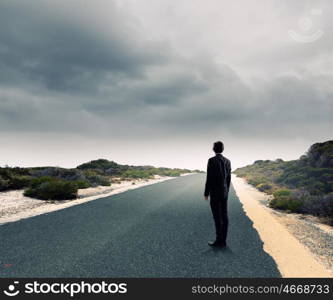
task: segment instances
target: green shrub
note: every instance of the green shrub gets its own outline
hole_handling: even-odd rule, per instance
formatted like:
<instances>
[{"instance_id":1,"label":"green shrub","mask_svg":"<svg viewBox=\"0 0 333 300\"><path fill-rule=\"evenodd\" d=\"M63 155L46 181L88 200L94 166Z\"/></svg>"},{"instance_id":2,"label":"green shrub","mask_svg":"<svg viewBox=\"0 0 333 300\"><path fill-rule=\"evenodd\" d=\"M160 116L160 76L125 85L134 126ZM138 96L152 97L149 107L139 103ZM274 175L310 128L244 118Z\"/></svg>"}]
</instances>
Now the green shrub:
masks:
<instances>
[{"instance_id":1,"label":"green shrub","mask_svg":"<svg viewBox=\"0 0 333 300\"><path fill-rule=\"evenodd\" d=\"M277 209L286 210L290 212L300 212L300 208L301 208L303 204L303 200L299 199L292 194L292 191L286 189L282 189L275 191L273 194L274 198L269 202L269 207Z\"/></svg>"},{"instance_id":2,"label":"green shrub","mask_svg":"<svg viewBox=\"0 0 333 300\"><path fill-rule=\"evenodd\" d=\"M110 180L108 177L100 175L95 171L93 170L85 170L84 172L87 182L92 186L100 186L98 185L105 186L110 186L111 184Z\"/></svg>"},{"instance_id":3,"label":"green shrub","mask_svg":"<svg viewBox=\"0 0 333 300\"><path fill-rule=\"evenodd\" d=\"M9 187L9 180L4 179L1 175L0 177L0 191L4 191L8 189Z\"/></svg>"},{"instance_id":4,"label":"green shrub","mask_svg":"<svg viewBox=\"0 0 333 300\"><path fill-rule=\"evenodd\" d=\"M281 190L276 190L273 194L274 197L277 198L286 197L290 197L292 194L291 190L285 189L279 189Z\"/></svg>"},{"instance_id":5,"label":"green shrub","mask_svg":"<svg viewBox=\"0 0 333 300\"><path fill-rule=\"evenodd\" d=\"M162 175L165 176L175 177L179 177L181 174L182 173L178 170L171 170L173 169L164 171Z\"/></svg>"},{"instance_id":6,"label":"green shrub","mask_svg":"<svg viewBox=\"0 0 333 300\"><path fill-rule=\"evenodd\" d=\"M120 175L124 178L136 178L134 179L141 178L148 178L152 177L151 172L142 170L128 170L124 172Z\"/></svg>"},{"instance_id":7,"label":"green shrub","mask_svg":"<svg viewBox=\"0 0 333 300\"><path fill-rule=\"evenodd\" d=\"M42 184L42 183L49 182L56 180L56 178L48 176L40 176L42 177L37 177L32 179L30 182L29 187L35 188Z\"/></svg>"},{"instance_id":8,"label":"green shrub","mask_svg":"<svg viewBox=\"0 0 333 300\"><path fill-rule=\"evenodd\" d=\"M274 187L270 184L266 183L262 183L258 185L257 184L256 188L263 192L268 191L269 191Z\"/></svg>"},{"instance_id":9,"label":"green shrub","mask_svg":"<svg viewBox=\"0 0 333 300\"><path fill-rule=\"evenodd\" d=\"M248 179L248 183L254 186L258 186L260 184L267 183L267 179L266 179L262 177L249 177Z\"/></svg>"},{"instance_id":10,"label":"green shrub","mask_svg":"<svg viewBox=\"0 0 333 300\"><path fill-rule=\"evenodd\" d=\"M183 173L189 173L192 171L188 169L180 169L160 168L156 168L150 165L140 166L122 165L118 164L113 161L109 161L105 159L97 159L83 164L77 167L78 170L82 170L86 175L86 172L94 172L98 175L105 176L116 176L124 178L150 178L154 175L168 176L172 176L176 177Z\"/></svg>"},{"instance_id":11,"label":"green shrub","mask_svg":"<svg viewBox=\"0 0 333 300\"><path fill-rule=\"evenodd\" d=\"M78 169L85 170L92 169L109 170L112 168L116 169L120 167L122 167L116 163L112 161L109 161L105 159L97 159L99 160L94 160L80 165L76 168Z\"/></svg>"},{"instance_id":12,"label":"green shrub","mask_svg":"<svg viewBox=\"0 0 333 300\"><path fill-rule=\"evenodd\" d=\"M269 206L272 208L290 211L291 212L299 212L302 205L302 201L298 199L294 199L290 197L282 197L280 198L274 198L269 202Z\"/></svg>"},{"instance_id":13,"label":"green shrub","mask_svg":"<svg viewBox=\"0 0 333 300\"><path fill-rule=\"evenodd\" d=\"M75 199L77 196L77 187L76 183L60 179L54 178L40 177L42 178L36 178L29 188L24 192L25 197L26 196L44 200L58 200Z\"/></svg>"},{"instance_id":14,"label":"green shrub","mask_svg":"<svg viewBox=\"0 0 333 300\"><path fill-rule=\"evenodd\" d=\"M22 176L18 175L16 176L12 176L9 181L9 188L12 189L21 189L26 187L29 186L30 182L31 182L32 178L31 176Z\"/></svg>"},{"instance_id":15,"label":"green shrub","mask_svg":"<svg viewBox=\"0 0 333 300\"><path fill-rule=\"evenodd\" d=\"M111 184L110 179L108 177L97 175L99 176L95 178L95 181L97 185L106 186L110 186Z\"/></svg>"},{"instance_id":16,"label":"green shrub","mask_svg":"<svg viewBox=\"0 0 333 300\"><path fill-rule=\"evenodd\" d=\"M91 184L87 181L82 180L79 180L72 182L75 183L78 189L85 189L91 187Z\"/></svg>"}]
</instances>

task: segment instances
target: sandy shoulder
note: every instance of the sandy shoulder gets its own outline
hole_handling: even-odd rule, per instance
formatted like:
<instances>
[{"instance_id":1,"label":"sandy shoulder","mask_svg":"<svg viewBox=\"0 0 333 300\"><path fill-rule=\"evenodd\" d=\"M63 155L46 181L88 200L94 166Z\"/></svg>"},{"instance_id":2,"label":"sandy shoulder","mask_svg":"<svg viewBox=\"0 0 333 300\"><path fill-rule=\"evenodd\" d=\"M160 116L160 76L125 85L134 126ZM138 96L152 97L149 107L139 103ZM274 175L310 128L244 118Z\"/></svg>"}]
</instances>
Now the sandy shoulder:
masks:
<instances>
[{"instance_id":1,"label":"sandy shoulder","mask_svg":"<svg viewBox=\"0 0 333 300\"><path fill-rule=\"evenodd\" d=\"M121 193L130 190L168 180L175 178L173 177L165 177L155 176L155 179L122 181L121 183L116 183L109 187L100 186L96 187L78 190L78 198L74 200L54 201L47 201L26 197L23 194L24 190L17 190L4 192L0 192L0 225L10 222L14 222L23 219L58 210L64 209L71 206L77 205L103 197L105 197Z\"/></svg>"},{"instance_id":2,"label":"sandy shoulder","mask_svg":"<svg viewBox=\"0 0 333 300\"><path fill-rule=\"evenodd\" d=\"M283 277L333 277L333 272L329 270L321 263L317 259L311 251L304 245L291 233L287 229L282 223L277 220L277 217L271 209L263 205L262 202L267 200L268 195L257 190L251 186L243 179L233 175L232 182L237 195L241 202L248 217L252 220L253 224L264 244L264 250L273 257Z\"/></svg>"}]
</instances>

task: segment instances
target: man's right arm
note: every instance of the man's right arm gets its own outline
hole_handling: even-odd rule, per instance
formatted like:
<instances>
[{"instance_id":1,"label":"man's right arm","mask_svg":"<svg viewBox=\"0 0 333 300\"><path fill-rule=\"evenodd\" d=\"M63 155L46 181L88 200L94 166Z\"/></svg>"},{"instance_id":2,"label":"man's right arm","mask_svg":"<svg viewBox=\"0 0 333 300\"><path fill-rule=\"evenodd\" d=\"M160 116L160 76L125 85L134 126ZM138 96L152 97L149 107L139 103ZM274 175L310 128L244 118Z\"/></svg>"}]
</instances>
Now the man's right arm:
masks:
<instances>
[{"instance_id":1,"label":"man's right arm","mask_svg":"<svg viewBox=\"0 0 333 300\"><path fill-rule=\"evenodd\" d=\"M231 181L231 165L230 161L228 161L227 168L227 184L228 190L229 192Z\"/></svg>"},{"instance_id":2,"label":"man's right arm","mask_svg":"<svg viewBox=\"0 0 333 300\"><path fill-rule=\"evenodd\" d=\"M204 195L206 197L208 197L210 192L211 176L211 170L210 161L208 160L207 168L206 181Z\"/></svg>"}]
</instances>

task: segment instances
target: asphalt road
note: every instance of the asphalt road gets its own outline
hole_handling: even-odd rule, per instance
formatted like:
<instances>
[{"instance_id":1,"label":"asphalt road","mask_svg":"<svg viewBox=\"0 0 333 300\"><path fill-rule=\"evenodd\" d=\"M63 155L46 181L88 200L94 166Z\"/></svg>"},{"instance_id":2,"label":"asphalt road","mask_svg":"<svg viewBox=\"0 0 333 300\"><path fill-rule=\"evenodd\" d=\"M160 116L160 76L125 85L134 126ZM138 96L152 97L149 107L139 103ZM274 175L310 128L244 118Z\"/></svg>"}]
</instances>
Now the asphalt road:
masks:
<instances>
[{"instance_id":1,"label":"asphalt road","mask_svg":"<svg viewBox=\"0 0 333 300\"><path fill-rule=\"evenodd\" d=\"M228 242L229 247L223 250L214 250L207 245L207 241L214 239L214 228L209 205L202 197L205 174L198 174L179 178L140 188L50 213L18 221L0 226L0 277L281 277L274 260L263 249L263 244L254 228L251 221L245 214L233 189L229 198L229 214L230 226Z\"/></svg>"}]
</instances>

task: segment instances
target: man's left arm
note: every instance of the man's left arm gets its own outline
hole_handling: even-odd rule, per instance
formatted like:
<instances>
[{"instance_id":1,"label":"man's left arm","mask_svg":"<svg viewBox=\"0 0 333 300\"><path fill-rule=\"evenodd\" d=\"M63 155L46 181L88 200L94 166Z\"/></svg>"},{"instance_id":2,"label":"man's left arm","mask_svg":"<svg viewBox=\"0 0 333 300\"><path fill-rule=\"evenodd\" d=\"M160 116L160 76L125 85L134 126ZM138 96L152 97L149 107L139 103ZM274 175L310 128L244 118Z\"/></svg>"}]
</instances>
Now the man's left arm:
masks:
<instances>
[{"instance_id":1,"label":"man's left arm","mask_svg":"<svg viewBox=\"0 0 333 300\"><path fill-rule=\"evenodd\" d=\"M206 181L204 195L205 199L208 200L208 195L209 197L210 191L211 171L210 161L209 160L207 166Z\"/></svg>"},{"instance_id":2,"label":"man's left arm","mask_svg":"<svg viewBox=\"0 0 333 300\"><path fill-rule=\"evenodd\" d=\"M228 190L229 192L231 181L231 165L230 160L227 165L227 184Z\"/></svg>"}]
</instances>

